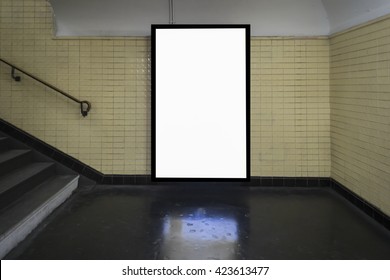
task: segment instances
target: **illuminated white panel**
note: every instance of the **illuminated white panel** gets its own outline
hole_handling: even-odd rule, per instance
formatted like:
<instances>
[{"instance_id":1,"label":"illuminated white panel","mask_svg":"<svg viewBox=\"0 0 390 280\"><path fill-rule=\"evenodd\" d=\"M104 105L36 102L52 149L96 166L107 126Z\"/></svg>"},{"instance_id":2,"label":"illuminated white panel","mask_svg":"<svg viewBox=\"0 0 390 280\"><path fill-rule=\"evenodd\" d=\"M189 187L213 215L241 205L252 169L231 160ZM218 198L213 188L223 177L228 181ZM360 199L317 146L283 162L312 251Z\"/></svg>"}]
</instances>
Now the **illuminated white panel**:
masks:
<instances>
[{"instance_id":1,"label":"illuminated white panel","mask_svg":"<svg viewBox=\"0 0 390 280\"><path fill-rule=\"evenodd\" d=\"M200 179L247 179L249 171L248 160L248 133L249 109L247 105L249 97L249 74L247 44L249 26L222 27L218 26L203 27L191 26L175 26L169 25L160 27L156 25L152 31L153 40L152 44L153 60L152 88L154 116L153 121L153 162L152 171L155 178Z\"/></svg>"}]
</instances>

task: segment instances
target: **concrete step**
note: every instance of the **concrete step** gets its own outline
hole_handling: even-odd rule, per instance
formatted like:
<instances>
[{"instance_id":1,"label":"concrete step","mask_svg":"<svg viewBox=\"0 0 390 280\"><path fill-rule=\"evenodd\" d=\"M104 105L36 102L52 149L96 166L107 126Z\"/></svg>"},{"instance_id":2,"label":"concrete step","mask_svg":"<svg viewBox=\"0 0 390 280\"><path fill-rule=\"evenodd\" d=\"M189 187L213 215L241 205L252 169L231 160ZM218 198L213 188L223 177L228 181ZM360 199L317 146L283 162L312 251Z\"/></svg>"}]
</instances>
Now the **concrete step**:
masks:
<instances>
[{"instance_id":1,"label":"concrete step","mask_svg":"<svg viewBox=\"0 0 390 280\"><path fill-rule=\"evenodd\" d=\"M25 193L12 204L0 212L0 258L2 258L20 242L44 219L56 208L66 200L77 187L79 176L77 175L55 175L41 183L31 190Z\"/></svg>"},{"instance_id":2,"label":"concrete step","mask_svg":"<svg viewBox=\"0 0 390 280\"><path fill-rule=\"evenodd\" d=\"M3 209L15 201L24 193L32 189L36 185L41 183L48 178L55 174L55 167L54 163L40 162L35 162L14 170L13 170L7 174L0 177L0 210Z\"/></svg>"},{"instance_id":3,"label":"concrete step","mask_svg":"<svg viewBox=\"0 0 390 280\"><path fill-rule=\"evenodd\" d=\"M1 176L9 172L14 169L16 169L31 162L32 155L32 151L30 150L8 150L0 152L0 176Z\"/></svg>"}]
</instances>

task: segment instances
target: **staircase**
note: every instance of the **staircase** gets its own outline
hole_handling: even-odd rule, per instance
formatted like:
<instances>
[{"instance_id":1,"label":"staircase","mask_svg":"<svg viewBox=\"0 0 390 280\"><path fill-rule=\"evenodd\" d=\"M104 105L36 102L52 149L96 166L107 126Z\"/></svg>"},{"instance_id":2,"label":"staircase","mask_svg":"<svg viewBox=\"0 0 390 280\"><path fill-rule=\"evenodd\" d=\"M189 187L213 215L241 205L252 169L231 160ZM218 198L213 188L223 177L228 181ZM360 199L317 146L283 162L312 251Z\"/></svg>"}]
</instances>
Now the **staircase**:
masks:
<instances>
[{"instance_id":1,"label":"staircase","mask_svg":"<svg viewBox=\"0 0 390 280\"><path fill-rule=\"evenodd\" d=\"M21 144L15 140L0 132L0 258L2 258L21 241L46 217L57 207L66 200L77 187L79 176L60 167L56 163Z\"/></svg>"}]
</instances>

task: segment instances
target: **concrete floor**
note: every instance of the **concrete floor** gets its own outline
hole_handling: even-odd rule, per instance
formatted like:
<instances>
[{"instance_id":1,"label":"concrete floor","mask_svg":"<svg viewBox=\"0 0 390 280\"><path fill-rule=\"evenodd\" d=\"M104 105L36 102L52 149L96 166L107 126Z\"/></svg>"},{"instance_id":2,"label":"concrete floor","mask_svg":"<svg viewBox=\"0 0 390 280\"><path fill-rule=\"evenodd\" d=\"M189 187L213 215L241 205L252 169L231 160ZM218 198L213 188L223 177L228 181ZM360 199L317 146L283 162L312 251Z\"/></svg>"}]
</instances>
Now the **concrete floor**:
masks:
<instances>
[{"instance_id":1,"label":"concrete floor","mask_svg":"<svg viewBox=\"0 0 390 280\"><path fill-rule=\"evenodd\" d=\"M226 185L183 185L172 186L98 186L80 189L35 230L28 238L5 257L9 259L390 259L390 232L370 218L332 190L327 188L258 188L237 187Z\"/></svg>"}]
</instances>

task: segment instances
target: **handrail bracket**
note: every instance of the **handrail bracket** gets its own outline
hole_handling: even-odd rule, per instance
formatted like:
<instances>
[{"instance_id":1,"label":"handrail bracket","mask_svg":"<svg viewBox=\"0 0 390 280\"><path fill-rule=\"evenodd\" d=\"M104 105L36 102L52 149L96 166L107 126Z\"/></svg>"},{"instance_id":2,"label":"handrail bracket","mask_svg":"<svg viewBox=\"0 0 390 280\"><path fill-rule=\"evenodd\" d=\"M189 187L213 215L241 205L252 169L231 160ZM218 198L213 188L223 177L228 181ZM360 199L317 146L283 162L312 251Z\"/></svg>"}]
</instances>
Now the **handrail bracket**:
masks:
<instances>
[{"instance_id":1,"label":"handrail bracket","mask_svg":"<svg viewBox=\"0 0 390 280\"><path fill-rule=\"evenodd\" d=\"M91 103L87 101L81 101L80 103L81 113L83 117L86 117L91 108Z\"/></svg>"}]
</instances>

